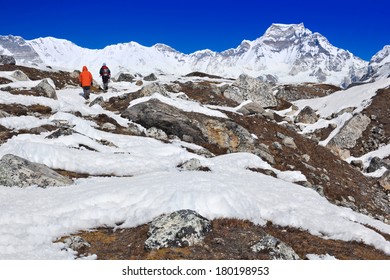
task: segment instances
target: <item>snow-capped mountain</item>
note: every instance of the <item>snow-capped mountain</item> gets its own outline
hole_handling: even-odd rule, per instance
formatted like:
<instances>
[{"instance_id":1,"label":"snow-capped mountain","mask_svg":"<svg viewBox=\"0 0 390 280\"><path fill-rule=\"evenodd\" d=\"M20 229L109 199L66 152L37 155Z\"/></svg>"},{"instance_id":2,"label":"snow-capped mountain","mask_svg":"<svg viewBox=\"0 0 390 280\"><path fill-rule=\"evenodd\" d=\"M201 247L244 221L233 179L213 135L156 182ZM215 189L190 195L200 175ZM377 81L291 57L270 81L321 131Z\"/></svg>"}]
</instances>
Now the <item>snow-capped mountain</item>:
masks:
<instances>
[{"instance_id":1,"label":"snow-capped mountain","mask_svg":"<svg viewBox=\"0 0 390 280\"><path fill-rule=\"evenodd\" d=\"M236 77L244 73L255 77L260 76L272 75L280 82L288 83L305 82L315 82L328 83L345 86L361 79L367 72L368 63L349 52L331 45L325 37L318 33L313 33L302 24L274 24L267 29L264 35L253 41L244 40L238 47L221 52L216 52L209 50L201 50L188 55L162 44L157 44L151 47L146 47L134 42L108 46L100 50L93 50L80 47L66 40L49 37L30 40L24 40L19 37L0 37L0 54L13 54L19 63L29 61L36 63L40 60L45 64L53 67L66 68L71 70L80 69L86 64L96 74L102 63L106 62L114 72L127 71L148 74L152 72L159 72L177 74L186 74L193 71L199 71L227 77ZM11 49L6 38L13 38Z\"/></svg>"},{"instance_id":2,"label":"snow-capped mountain","mask_svg":"<svg viewBox=\"0 0 390 280\"><path fill-rule=\"evenodd\" d=\"M383 49L373 56L369 63L368 70L368 74L362 79L365 80L373 80L384 77L389 77L390 75L390 45L386 45Z\"/></svg>"},{"instance_id":3,"label":"snow-capped mountain","mask_svg":"<svg viewBox=\"0 0 390 280\"><path fill-rule=\"evenodd\" d=\"M0 54L7 55L11 55L21 64L26 64L43 63L43 60L41 60L37 52L30 46L29 42L25 40L22 37L9 35L7 36L0 36Z\"/></svg>"}]
</instances>

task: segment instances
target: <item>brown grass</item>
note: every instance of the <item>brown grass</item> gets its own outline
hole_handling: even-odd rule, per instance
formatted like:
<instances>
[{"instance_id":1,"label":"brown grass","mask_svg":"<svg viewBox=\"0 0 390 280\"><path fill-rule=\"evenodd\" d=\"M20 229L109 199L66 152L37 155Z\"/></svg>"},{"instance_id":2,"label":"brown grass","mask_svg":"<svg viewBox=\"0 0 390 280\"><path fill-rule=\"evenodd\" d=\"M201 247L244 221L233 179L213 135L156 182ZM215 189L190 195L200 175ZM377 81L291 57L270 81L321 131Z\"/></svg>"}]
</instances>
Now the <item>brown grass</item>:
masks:
<instances>
[{"instance_id":1,"label":"brown grass","mask_svg":"<svg viewBox=\"0 0 390 280\"><path fill-rule=\"evenodd\" d=\"M256 243L266 234L274 236L293 248L300 258L305 259L307 254L328 254L342 260L390 260L390 256L370 246L361 243L324 239L302 230L292 228L276 226L269 222L264 228L247 220L233 219L214 219L212 223L212 230L201 243L194 246L179 248L165 248L148 252L144 248L144 243L147 238L148 224L132 228L112 230L113 228L102 227L92 231L87 231L77 234L90 243L91 247L80 253L85 254L96 254L98 259L107 260L214 260L242 259L246 260L269 259L269 255L265 252L261 253L255 253L249 248Z\"/></svg>"}]
</instances>

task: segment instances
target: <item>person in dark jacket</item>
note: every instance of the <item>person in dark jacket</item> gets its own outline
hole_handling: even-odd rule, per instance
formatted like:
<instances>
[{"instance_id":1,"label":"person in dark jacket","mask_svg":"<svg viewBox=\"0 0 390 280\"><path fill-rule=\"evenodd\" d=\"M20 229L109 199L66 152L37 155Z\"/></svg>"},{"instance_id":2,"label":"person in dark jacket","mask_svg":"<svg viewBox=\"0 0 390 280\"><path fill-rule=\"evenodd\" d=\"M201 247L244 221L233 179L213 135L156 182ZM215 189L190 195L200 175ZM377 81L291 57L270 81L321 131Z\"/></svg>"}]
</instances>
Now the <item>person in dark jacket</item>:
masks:
<instances>
[{"instance_id":1,"label":"person in dark jacket","mask_svg":"<svg viewBox=\"0 0 390 280\"><path fill-rule=\"evenodd\" d=\"M108 84L111 74L110 70L106 65L106 63L103 63L103 65L100 70L100 75L102 78L103 84L103 88L106 92L108 89Z\"/></svg>"},{"instance_id":2,"label":"person in dark jacket","mask_svg":"<svg viewBox=\"0 0 390 280\"><path fill-rule=\"evenodd\" d=\"M91 87L93 83L93 78L91 73L89 72L87 67L85 66L83 66L82 71L79 76L79 81L84 93L83 97L87 100L89 99L90 91Z\"/></svg>"}]
</instances>

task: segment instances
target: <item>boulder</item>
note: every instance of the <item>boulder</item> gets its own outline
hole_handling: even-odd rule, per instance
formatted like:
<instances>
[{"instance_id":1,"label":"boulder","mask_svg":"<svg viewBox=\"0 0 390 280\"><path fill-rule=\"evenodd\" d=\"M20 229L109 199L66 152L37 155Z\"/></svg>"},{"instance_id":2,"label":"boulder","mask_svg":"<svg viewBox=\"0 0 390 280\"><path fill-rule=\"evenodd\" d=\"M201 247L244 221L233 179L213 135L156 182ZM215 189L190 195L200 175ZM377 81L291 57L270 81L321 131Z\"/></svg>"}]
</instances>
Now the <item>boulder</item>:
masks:
<instances>
[{"instance_id":1,"label":"boulder","mask_svg":"<svg viewBox=\"0 0 390 280\"><path fill-rule=\"evenodd\" d=\"M385 190L390 191L390 170L387 170L382 176L379 181L380 186L385 189Z\"/></svg>"},{"instance_id":2,"label":"boulder","mask_svg":"<svg viewBox=\"0 0 390 280\"><path fill-rule=\"evenodd\" d=\"M299 257L292 248L285 244L285 243L274 237L269 235L265 235L260 241L251 247L252 251L257 253L260 252L267 252L272 260L297 260L301 259Z\"/></svg>"},{"instance_id":3,"label":"boulder","mask_svg":"<svg viewBox=\"0 0 390 280\"><path fill-rule=\"evenodd\" d=\"M30 80L28 76L23 72L19 70L15 70L17 71L13 71L15 72L11 74L11 78L12 77L18 81L28 81Z\"/></svg>"},{"instance_id":4,"label":"boulder","mask_svg":"<svg viewBox=\"0 0 390 280\"><path fill-rule=\"evenodd\" d=\"M56 139L62 136L68 136L78 132L74 130L70 127L67 125L61 125L57 130L53 132L49 135L44 138L49 139Z\"/></svg>"},{"instance_id":5,"label":"boulder","mask_svg":"<svg viewBox=\"0 0 390 280\"><path fill-rule=\"evenodd\" d=\"M148 128L145 132L145 136L148 137L150 137L155 139L163 141L167 141L168 139L168 137L166 133L162 130L155 127L150 127L152 128Z\"/></svg>"},{"instance_id":6,"label":"boulder","mask_svg":"<svg viewBox=\"0 0 390 280\"><path fill-rule=\"evenodd\" d=\"M8 113L2 110L0 110L0 118L10 117L11 115Z\"/></svg>"},{"instance_id":7,"label":"boulder","mask_svg":"<svg viewBox=\"0 0 390 280\"><path fill-rule=\"evenodd\" d=\"M285 146L293 149L297 149L297 147L295 143L293 138L291 137L285 137L282 141L282 142Z\"/></svg>"},{"instance_id":8,"label":"boulder","mask_svg":"<svg viewBox=\"0 0 390 280\"><path fill-rule=\"evenodd\" d=\"M318 121L318 117L314 110L309 106L306 106L300 111L295 120L296 123L312 124L317 122Z\"/></svg>"},{"instance_id":9,"label":"boulder","mask_svg":"<svg viewBox=\"0 0 390 280\"><path fill-rule=\"evenodd\" d=\"M248 76L243 74L230 86L224 91L223 95L227 98L231 99L239 103L250 100L259 104L264 108L274 107L278 105L277 101L273 93L272 86L268 83L263 82L258 79L254 78Z\"/></svg>"},{"instance_id":10,"label":"boulder","mask_svg":"<svg viewBox=\"0 0 390 280\"><path fill-rule=\"evenodd\" d=\"M153 73L152 73L149 75L144 77L143 80L146 81L156 81L157 79L156 75Z\"/></svg>"},{"instance_id":11,"label":"boulder","mask_svg":"<svg viewBox=\"0 0 390 280\"><path fill-rule=\"evenodd\" d=\"M176 107L171 106L156 99L151 99L146 102L140 103L126 109L121 116L139 124L146 128L155 127L162 130L168 135L173 135L178 137L184 141L194 143L200 146L205 147L212 152L252 152L264 158L265 153L258 149L257 141L248 130L233 121L228 119L218 118L198 113L188 112L183 111Z\"/></svg>"},{"instance_id":12,"label":"boulder","mask_svg":"<svg viewBox=\"0 0 390 280\"><path fill-rule=\"evenodd\" d=\"M185 171L210 171L210 169L208 167L202 166L201 162L199 159L193 158L191 159L186 161L179 165L180 170Z\"/></svg>"},{"instance_id":13,"label":"boulder","mask_svg":"<svg viewBox=\"0 0 390 280\"><path fill-rule=\"evenodd\" d=\"M359 114L349 120L341 129L338 134L337 134L331 139L327 145L327 147L336 147L340 149L350 149L355 147L357 140L361 137L363 133L366 129L370 122L370 118L365 115Z\"/></svg>"},{"instance_id":14,"label":"boulder","mask_svg":"<svg viewBox=\"0 0 390 280\"><path fill-rule=\"evenodd\" d=\"M13 56L5 55L0 55L0 65L16 65L16 61L14 57Z\"/></svg>"},{"instance_id":15,"label":"boulder","mask_svg":"<svg viewBox=\"0 0 390 280\"><path fill-rule=\"evenodd\" d=\"M154 94L155 93L159 93L164 96L168 96L168 93L164 86L158 83L154 82L155 83L152 83L143 87L140 91L140 95L143 96L150 96Z\"/></svg>"},{"instance_id":16,"label":"boulder","mask_svg":"<svg viewBox=\"0 0 390 280\"><path fill-rule=\"evenodd\" d=\"M120 73L117 79L117 82L133 82L135 78L132 74L126 73Z\"/></svg>"},{"instance_id":17,"label":"boulder","mask_svg":"<svg viewBox=\"0 0 390 280\"><path fill-rule=\"evenodd\" d=\"M78 252L92 246L86 241L86 240L79 236L71 236L63 240L63 242L65 245L67 247L73 250Z\"/></svg>"},{"instance_id":18,"label":"boulder","mask_svg":"<svg viewBox=\"0 0 390 280\"><path fill-rule=\"evenodd\" d=\"M149 224L148 237L144 244L145 250L149 251L155 249L174 247L185 247L194 245L202 241L208 232L209 233L212 229L211 222L193 210L184 209L186 210L181 210L168 214L163 214L156 218Z\"/></svg>"},{"instance_id":19,"label":"boulder","mask_svg":"<svg viewBox=\"0 0 390 280\"><path fill-rule=\"evenodd\" d=\"M370 161L370 163L368 167L367 168L367 173L370 173L375 171L386 165L382 162L382 159L378 157L373 157Z\"/></svg>"},{"instance_id":20,"label":"boulder","mask_svg":"<svg viewBox=\"0 0 390 280\"><path fill-rule=\"evenodd\" d=\"M0 161L0 185L11 187L26 187L35 185L44 188L50 186L58 186L69 185L74 182L70 179L65 177L54 171L45 165L37 163L34 163L20 157L10 154L5 154Z\"/></svg>"},{"instance_id":21,"label":"boulder","mask_svg":"<svg viewBox=\"0 0 390 280\"><path fill-rule=\"evenodd\" d=\"M259 114L262 115L265 111L263 107L259 104L255 102L251 102L251 103L246 104L236 111L245 115Z\"/></svg>"},{"instance_id":22,"label":"boulder","mask_svg":"<svg viewBox=\"0 0 390 280\"><path fill-rule=\"evenodd\" d=\"M57 100L58 99L56 93L55 88L50 84L48 79L43 79L37 86L32 89L41 96L43 96Z\"/></svg>"}]
</instances>

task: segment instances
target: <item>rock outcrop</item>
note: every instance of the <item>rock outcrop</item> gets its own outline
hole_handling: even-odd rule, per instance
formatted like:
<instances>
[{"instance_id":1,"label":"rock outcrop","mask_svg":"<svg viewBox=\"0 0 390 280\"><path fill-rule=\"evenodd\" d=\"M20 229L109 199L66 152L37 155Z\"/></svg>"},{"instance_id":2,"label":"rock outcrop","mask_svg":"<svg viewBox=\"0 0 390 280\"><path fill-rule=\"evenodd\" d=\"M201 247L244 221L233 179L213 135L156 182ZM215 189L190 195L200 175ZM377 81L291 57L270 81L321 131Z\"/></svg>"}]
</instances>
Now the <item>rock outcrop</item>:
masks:
<instances>
[{"instance_id":1,"label":"rock outcrop","mask_svg":"<svg viewBox=\"0 0 390 280\"><path fill-rule=\"evenodd\" d=\"M300 123L308 124L312 124L318 121L318 117L314 110L311 107L307 106L300 111L295 120L295 122Z\"/></svg>"},{"instance_id":2,"label":"rock outcrop","mask_svg":"<svg viewBox=\"0 0 390 280\"><path fill-rule=\"evenodd\" d=\"M212 230L211 224L208 219L204 218L195 211L186 209L188 210L181 210L168 214L164 214L154 219L149 225L148 238L145 242L145 249L150 250L171 247L182 247L191 246L201 242L205 235Z\"/></svg>"},{"instance_id":3,"label":"rock outcrop","mask_svg":"<svg viewBox=\"0 0 390 280\"><path fill-rule=\"evenodd\" d=\"M8 155L4 155L0 161L0 185L11 187L26 187L35 185L39 187L45 188L51 186L58 186L69 185L74 182L70 179L65 177L54 171L45 165L31 162L27 160L17 156L10 154L6 154Z\"/></svg>"},{"instance_id":4,"label":"rock outcrop","mask_svg":"<svg viewBox=\"0 0 390 280\"><path fill-rule=\"evenodd\" d=\"M277 100L273 94L271 85L267 83L261 81L255 78L253 78L247 75L240 75L238 79L230 86L224 91L223 95L227 98L231 99L239 103L250 100L259 104L265 108L274 107L278 105Z\"/></svg>"},{"instance_id":5,"label":"rock outcrop","mask_svg":"<svg viewBox=\"0 0 390 280\"><path fill-rule=\"evenodd\" d=\"M58 99L56 93L55 88L49 83L48 79L43 79L35 88L34 86L34 91L38 94L42 96L43 96L57 100Z\"/></svg>"},{"instance_id":6,"label":"rock outcrop","mask_svg":"<svg viewBox=\"0 0 390 280\"><path fill-rule=\"evenodd\" d=\"M5 55L0 55L0 64L7 65L16 65L16 61L14 57L13 56Z\"/></svg>"},{"instance_id":7,"label":"rock outcrop","mask_svg":"<svg viewBox=\"0 0 390 280\"><path fill-rule=\"evenodd\" d=\"M142 125L147 128L155 127L162 130L168 135L173 135L178 137L182 140L195 143L203 147L210 147L211 152L246 152L250 151L258 155L269 162L271 160L269 155L266 155L264 148L258 145L257 141L248 130L235 122L228 119L218 118L198 113L189 112L185 112L177 108L164 103L156 99L152 99L144 103L140 103L125 110L121 116Z\"/></svg>"},{"instance_id":8,"label":"rock outcrop","mask_svg":"<svg viewBox=\"0 0 390 280\"><path fill-rule=\"evenodd\" d=\"M334 150L335 149L350 149L355 147L356 141L360 138L370 122L370 118L364 115L360 114L350 119L341 129L338 134L331 139L327 145L327 146Z\"/></svg>"}]
</instances>

